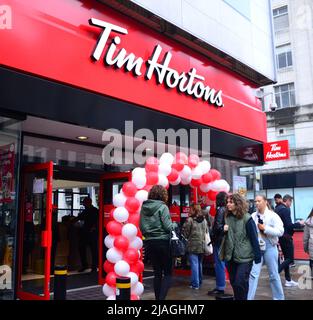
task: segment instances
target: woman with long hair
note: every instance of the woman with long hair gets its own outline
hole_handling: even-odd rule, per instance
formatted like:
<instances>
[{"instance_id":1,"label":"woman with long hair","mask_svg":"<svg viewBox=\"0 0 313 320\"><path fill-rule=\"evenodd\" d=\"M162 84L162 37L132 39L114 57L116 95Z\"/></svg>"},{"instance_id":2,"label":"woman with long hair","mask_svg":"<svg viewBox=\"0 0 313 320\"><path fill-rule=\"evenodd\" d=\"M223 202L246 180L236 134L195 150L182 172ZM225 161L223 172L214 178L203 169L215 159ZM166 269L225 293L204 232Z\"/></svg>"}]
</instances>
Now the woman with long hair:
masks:
<instances>
[{"instance_id":1,"label":"woman with long hair","mask_svg":"<svg viewBox=\"0 0 313 320\"><path fill-rule=\"evenodd\" d=\"M239 194L232 194L227 197L227 208L225 220L224 231L225 235L221 246L219 258L226 261L226 266L229 273L230 282L234 292L234 300L247 300L249 285L249 276L253 262L260 263L261 259L261 253L258 240L256 226L249 213L246 200Z\"/></svg>"},{"instance_id":2,"label":"woman with long hair","mask_svg":"<svg viewBox=\"0 0 313 320\"><path fill-rule=\"evenodd\" d=\"M313 280L313 207L308 217L305 222L304 230L303 243L304 247L304 251L309 254L310 258L311 277Z\"/></svg>"},{"instance_id":3,"label":"woman with long hair","mask_svg":"<svg viewBox=\"0 0 313 320\"><path fill-rule=\"evenodd\" d=\"M187 245L187 252L188 252L191 269L191 283L190 287L193 289L199 289L202 283L202 268L203 256L205 252L204 245L205 247L205 235L208 231L208 225L203 212L200 205L196 204L192 204L190 211L190 215L183 225L182 229L182 233L184 237L188 240Z\"/></svg>"},{"instance_id":4,"label":"woman with long hair","mask_svg":"<svg viewBox=\"0 0 313 320\"><path fill-rule=\"evenodd\" d=\"M278 270L278 250L277 246L279 237L283 235L284 231L283 223L279 216L273 211L272 211L268 205L268 201L264 195L256 195L255 202L257 211L252 214L252 218L257 228L259 242L262 253L261 262L258 264L254 263L251 272L250 272L248 300L254 300L260 274L263 263L266 264L269 277L273 300L284 300L284 294L281 281Z\"/></svg>"},{"instance_id":5,"label":"woman with long hair","mask_svg":"<svg viewBox=\"0 0 313 320\"><path fill-rule=\"evenodd\" d=\"M167 204L168 200L168 194L166 189L160 185L156 185L151 188L148 196L148 200L144 201L141 209L140 218L140 229L145 239L145 246L152 263L154 272L154 284L155 300L165 300L166 297L171 284L172 266L172 260L170 248L170 243L171 231L175 228L172 222Z\"/></svg>"}]
</instances>

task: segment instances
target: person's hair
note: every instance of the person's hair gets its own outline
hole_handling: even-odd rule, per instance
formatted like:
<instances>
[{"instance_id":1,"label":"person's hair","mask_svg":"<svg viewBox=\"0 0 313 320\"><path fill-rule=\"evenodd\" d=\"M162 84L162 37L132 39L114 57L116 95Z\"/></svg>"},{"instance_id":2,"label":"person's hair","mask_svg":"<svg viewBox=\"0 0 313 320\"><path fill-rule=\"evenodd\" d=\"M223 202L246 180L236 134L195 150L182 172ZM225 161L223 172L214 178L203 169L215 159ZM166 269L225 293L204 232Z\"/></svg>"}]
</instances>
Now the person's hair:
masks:
<instances>
[{"instance_id":1,"label":"person's hair","mask_svg":"<svg viewBox=\"0 0 313 320\"><path fill-rule=\"evenodd\" d=\"M244 214L248 212L248 208L247 201L238 193L234 193L236 194L228 195L227 200L230 199L235 205L235 212L237 219L242 219L244 215ZM231 211L227 210L227 216L231 215L232 213Z\"/></svg>"},{"instance_id":2,"label":"person's hair","mask_svg":"<svg viewBox=\"0 0 313 320\"><path fill-rule=\"evenodd\" d=\"M282 198L281 194L278 193L274 195L274 199L282 199Z\"/></svg>"},{"instance_id":3,"label":"person's hair","mask_svg":"<svg viewBox=\"0 0 313 320\"><path fill-rule=\"evenodd\" d=\"M159 200L164 202L167 203L168 199L168 194L167 189L160 185L156 185L152 187L148 195L148 199L153 200Z\"/></svg>"},{"instance_id":4,"label":"person's hair","mask_svg":"<svg viewBox=\"0 0 313 320\"><path fill-rule=\"evenodd\" d=\"M89 197L85 197L83 200L83 205L87 205L88 206L92 204L92 199Z\"/></svg>"},{"instance_id":5,"label":"person's hair","mask_svg":"<svg viewBox=\"0 0 313 320\"><path fill-rule=\"evenodd\" d=\"M286 202L288 200L292 200L293 198L291 195L287 194L285 196L284 194L283 201L284 202Z\"/></svg>"},{"instance_id":6,"label":"person's hair","mask_svg":"<svg viewBox=\"0 0 313 320\"><path fill-rule=\"evenodd\" d=\"M194 204L191 204L190 209L190 217L200 217L204 216L203 210L201 209L201 205L196 203L192 203Z\"/></svg>"},{"instance_id":7,"label":"person's hair","mask_svg":"<svg viewBox=\"0 0 313 320\"><path fill-rule=\"evenodd\" d=\"M266 203L266 205L269 210L273 210L273 209L269 201L264 194L259 194L255 196L257 197L261 197Z\"/></svg>"},{"instance_id":8,"label":"person's hair","mask_svg":"<svg viewBox=\"0 0 313 320\"><path fill-rule=\"evenodd\" d=\"M313 207L312 209L307 219L311 219L309 218L313 217Z\"/></svg>"},{"instance_id":9,"label":"person's hair","mask_svg":"<svg viewBox=\"0 0 313 320\"><path fill-rule=\"evenodd\" d=\"M221 192L219 192L216 197L216 207L225 207L227 202L227 193L223 191Z\"/></svg>"}]
</instances>

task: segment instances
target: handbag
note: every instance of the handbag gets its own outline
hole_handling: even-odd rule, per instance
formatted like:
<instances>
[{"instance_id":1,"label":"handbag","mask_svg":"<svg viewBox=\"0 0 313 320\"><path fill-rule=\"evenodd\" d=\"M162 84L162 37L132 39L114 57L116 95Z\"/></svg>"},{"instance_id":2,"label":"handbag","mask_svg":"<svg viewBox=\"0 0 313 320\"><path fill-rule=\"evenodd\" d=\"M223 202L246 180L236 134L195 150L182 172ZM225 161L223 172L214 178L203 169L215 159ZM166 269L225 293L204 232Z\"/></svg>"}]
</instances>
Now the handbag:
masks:
<instances>
[{"instance_id":1,"label":"handbag","mask_svg":"<svg viewBox=\"0 0 313 320\"><path fill-rule=\"evenodd\" d=\"M205 255L212 255L213 253L213 248L209 232L206 232L205 235L205 245L204 247Z\"/></svg>"},{"instance_id":2,"label":"handbag","mask_svg":"<svg viewBox=\"0 0 313 320\"><path fill-rule=\"evenodd\" d=\"M172 257L180 257L186 255L187 239L182 235L177 236L175 232L176 231L172 231L172 238L170 239L170 243L171 253Z\"/></svg>"}]
</instances>

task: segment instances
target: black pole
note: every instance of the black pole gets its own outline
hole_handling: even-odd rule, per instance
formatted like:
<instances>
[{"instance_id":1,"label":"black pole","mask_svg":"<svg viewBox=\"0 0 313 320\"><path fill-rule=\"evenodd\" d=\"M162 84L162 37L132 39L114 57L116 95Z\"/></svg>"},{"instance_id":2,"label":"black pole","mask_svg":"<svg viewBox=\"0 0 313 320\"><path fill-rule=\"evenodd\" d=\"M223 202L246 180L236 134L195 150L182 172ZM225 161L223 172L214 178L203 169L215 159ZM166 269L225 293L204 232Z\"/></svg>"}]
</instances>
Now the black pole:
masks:
<instances>
[{"instance_id":1,"label":"black pole","mask_svg":"<svg viewBox=\"0 0 313 320\"><path fill-rule=\"evenodd\" d=\"M67 271L67 267L65 266L55 266L54 275L54 300L66 300L66 285Z\"/></svg>"},{"instance_id":2,"label":"black pole","mask_svg":"<svg viewBox=\"0 0 313 320\"><path fill-rule=\"evenodd\" d=\"M117 278L116 279L116 300L130 300L131 290L131 282L129 277L119 277Z\"/></svg>"}]
</instances>

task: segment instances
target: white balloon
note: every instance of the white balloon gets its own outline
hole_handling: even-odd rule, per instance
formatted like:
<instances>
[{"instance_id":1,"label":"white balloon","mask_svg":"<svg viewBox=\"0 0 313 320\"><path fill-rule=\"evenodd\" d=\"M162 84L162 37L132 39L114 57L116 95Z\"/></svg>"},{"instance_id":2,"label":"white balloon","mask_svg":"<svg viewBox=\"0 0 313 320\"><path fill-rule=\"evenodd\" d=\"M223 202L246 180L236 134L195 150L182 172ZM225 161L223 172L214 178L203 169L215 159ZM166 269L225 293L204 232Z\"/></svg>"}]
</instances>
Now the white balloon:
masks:
<instances>
[{"instance_id":1,"label":"white balloon","mask_svg":"<svg viewBox=\"0 0 313 320\"><path fill-rule=\"evenodd\" d=\"M137 191L137 192L135 196L135 198L141 202L141 203L147 200L148 198L148 191L144 190L141 190Z\"/></svg>"},{"instance_id":2,"label":"white balloon","mask_svg":"<svg viewBox=\"0 0 313 320\"><path fill-rule=\"evenodd\" d=\"M115 239L116 238L110 235L107 235L104 240L104 243L107 248L113 248L114 244L113 243Z\"/></svg>"},{"instance_id":3,"label":"white balloon","mask_svg":"<svg viewBox=\"0 0 313 320\"><path fill-rule=\"evenodd\" d=\"M198 166L193 169L192 170L191 175L192 173L192 179L200 179L203 173L202 172L201 168Z\"/></svg>"},{"instance_id":4,"label":"white balloon","mask_svg":"<svg viewBox=\"0 0 313 320\"><path fill-rule=\"evenodd\" d=\"M169 183L167 177L165 175L161 174L158 175L159 178L158 185L160 185L164 187L166 187L168 184Z\"/></svg>"},{"instance_id":5,"label":"white balloon","mask_svg":"<svg viewBox=\"0 0 313 320\"><path fill-rule=\"evenodd\" d=\"M182 179L186 179L190 177L191 177L192 172L190 167L186 165L184 165L184 167L182 171L181 170L180 175Z\"/></svg>"},{"instance_id":6,"label":"white balloon","mask_svg":"<svg viewBox=\"0 0 313 320\"><path fill-rule=\"evenodd\" d=\"M223 179L219 180L216 181L219 183L217 183L219 191L229 192L230 188L230 187L227 181Z\"/></svg>"},{"instance_id":7,"label":"white balloon","mask_svg":"<svg viewBox=\"0 0 313 320\"><path fill-rule=\"evenodd\" d=\"M108 261L112 263L116 263L121 260L122 260L123 254L123 253L118 250L114 247L112 248L111 248L106 252L106 256L107 260L110 260Z\"/></svg>"},{"instance_id":8,"label":"white balloon","mask_svg":"<svg viewBox=\"0 0 313 320\"><path fill-rule=\"evenodd\" d=\"M220 191L220 184L219 180L217 180L215 181L210 183L211 185L211 189L216 192Z\"/></svg>"},{"instance_id":9,"label":"white balloon","mask_svg":"<svg viewBox=\"0 0 313 320\"><path fill-rule=\"evenodd\" d=\"M137 274L133 272L129 272L126 276L127 277L129 277L131 281L131 287L137 284L138 282L138 276Z\"/></svg>"},{"instance_id":10,"label":"white balloon","mask_svg":"<svg viewBox=\"0 0 313 320\"><path fill-rule=\"evenodd\" d=\"M209 161L205 160L201 161L200 161L198 165L201 169L203 173L204 174L208 173L211 168L211 165Z\"/></svg>"},{"instance_id":11,"label":"white balloon","mask_svg":"<svg viewBox=\"0 0 313 320\"><path fill-rule=\"evenodd\" d=\"M206 193L207 192L210 190L209 184L202 184L201 183L200 188L201 191Z\"/></svg>"},{"instance_id":12,"label":"white balloon","mask_svg":"<svg viewBox=\"0 0 313 320\"><path fill-rule=\"evenodd\" d=\"M112 295L110 296L105 300L116 300L116 296L114 295Z\"/></svg>"},{"instance_id":13,"label":"white balloon","mask_svg":"<svg viewBox=\"0 0 313 320\"><path fill-rule=\"evenodd\" d=\"M182 177L181 180L181 184L186 185L190 184L190 183L192 179L191 174L189 177L185 178Z\"/></svg>"},{"instance_id":14,"label":"white balloon","mask_svg":"<svg viewBox=\"0 0 313 320\"><path fill-rule=\"evenodd\" d=\"M166 153L162 154L162 155L159 160L160 162L160 164L165 163L171 166L173 164L174 160L174 156L170 153Z\"/></svg>"},{"instance_id":15,"label":"white balloon","mask_svg":"<svg viewBox=\"0 0 313 320\"><path fill-rule=\"evenodd\" d=\"M172 168L170 167L172 166L167 163L161 163L159 166L158 173L167 176L171 173Z\"/></svg>"},{"instance_id":16,"label":"white balloon","mask_svg":"<svg viewBox=\"0 0 313 320\"><path fill-rule=\"evenodd\" d=\"M134 169L133 169L132 173L132 177L136 176L137 175L146 175L146 173L145 168L137 167Z\"/></svg>"},{"instance_id":17,"label":"white balloon","mask_svg":"<svg viewBox=\"0 0 313 320\"><path fill-rule=\"evenodd\" d=\"M123 222L127 221L129 217L129 213L125 207L119 207L115 209L113 213L113 216L115 220L122 223Z\"/></svg>"},{"instance_id":18,"label":"white balloon","mask_svg":"<svg viewBox=\"0 0 313 320\"><path fill-rule=\"evenodd\" d=\"M121 192L117 194L113 197L113 203L115 207L120 207L124 206L127 199L127 197Z\"/></svg>"},{"instance_id":19,"label":"white balloon","mask_svg":"<svg viewBox=\"0 0 313 320\"><path fill-rule=\"evenodd\" d=\"M104 295L108 297L111 296L115 296L115 288L112 287L107 284L104 284L102 290Z\"/></svg>"},{"instance_id":20,"label":"white balloon","mask_svg":"<svg viewBox=\"0 0 313 320\"><path fill-rule=\"evenodd\" d=\"M181 183L181 178L182 177L178 176L177 180L173 182L170 182L171 185L177 185Z\"/></svg>"},{"instance_id":21,"label":"white balloon","mask_svg":"<svg viewBox=\"0 0 313 320\"><path fill-rule=\"evenodd\" d=\"M130 272L130 268L129 264L125 261L123 260L119 260L114 266L114 270L116 274L121 276L125 276Z\"/></svg>"},{"instance_id":22,"label":"white balloon","mask_svg":"<svg viewBox=\"0 0 313 320\"><path fill-rule=\"evenodd\" d=\"M128 223L129 224L125 224L122 228L122 235L129 239L130 241L134 240L137 235L137 228L134 224Z\"/></svg>"},{"instance_id":23,"label":"white balloon","mask_svg":"<svg viewBox=\"0 0 313 320\"><path fill-rule=\"evenodd\" d=\"M147 180L146 181L146 176L142 174L141 175L137 174L132 176L132 181L136 186L138 189L142 189L146 184Z\"/></svg>"},{"instance_id":24,"label":"white balloon","mask_svg":"<svg viewBox=\"0 0 313 320\"><path fill-rule=\"evenodd\" d=\"M130 248L141 249L143 245L143 242L141 238L137 237L135 239L130 242L129 246Z\"/></svg>"},{"instance_id":25,"label":"white balloon","mask_svg":"<svg viewBox=\"0 0 313 320\"><path fill-rule=\"evenodd\" d=\"M138 295L138 296L142 295L143 291L144 291L144 287L142 283L141 282L137 282L137 284L132 287L131 288L131 294Z\"/></svg>"}]
</instances>

